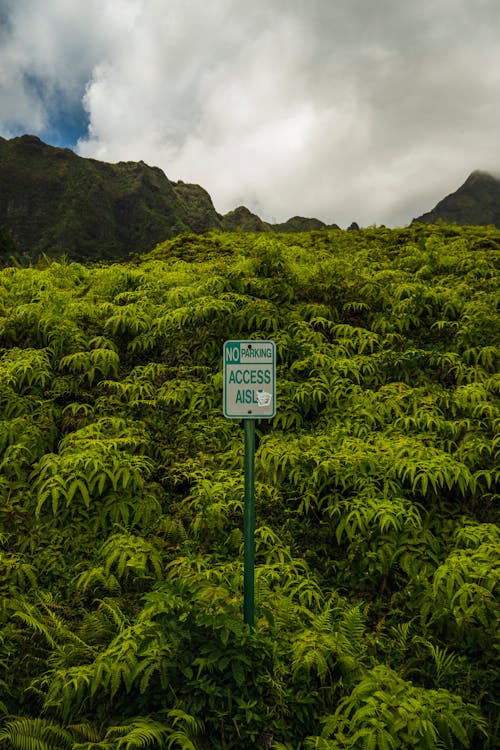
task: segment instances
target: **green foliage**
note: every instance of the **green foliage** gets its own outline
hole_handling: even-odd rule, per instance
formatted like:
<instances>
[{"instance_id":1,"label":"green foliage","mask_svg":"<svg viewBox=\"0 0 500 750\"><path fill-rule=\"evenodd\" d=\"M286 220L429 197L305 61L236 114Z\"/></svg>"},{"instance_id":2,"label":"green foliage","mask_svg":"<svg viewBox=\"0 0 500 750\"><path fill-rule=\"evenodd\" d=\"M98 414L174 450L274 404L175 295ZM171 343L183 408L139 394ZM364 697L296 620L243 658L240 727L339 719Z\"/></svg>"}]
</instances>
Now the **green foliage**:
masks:
<instances>
[{"instance_id":1,"label":"green foliage","mask_svg":"<svg viewBox=\"0 0 500 750\"><path fill-rule=\"evenodd\" d=\"M498 523L500 426L499 247L497 230L415 227L404 230L376 229L285 234L185 235L158 246L152 254L128 264L92 267L46 259L35 268L8 267L0 271L0 748L101 750L149 747L193 750L343 748L434 748L468 746L488 750L498 747ZM241 425L222 416L222 345L230 338L273 338L278 352L277 417L257 424L255 561L256 629L243 626L243 442Z\"/></svg>"},{"instance_id":2,"label":"green foliage","mask_svg":"<svg viewBox=\"0 0 500 750\"><path fill-rule=\"evenodd\" d=\"M59 726L41 718L18 717L8 720L0 731L0 746L12 748L12 750L57 750L72 747L71 734Z\"/></svg>"},{"instance_id":3,"label":"green foliage","mask_svg":"<svg viewBox=\"0 0 500 750\"><path fill-rule=\"evenodd\" d=\"M498 636L500 632L498 621L498 606L496 595L500 581L500 568L499 541L498 537L495 542L481 544L474 549L460 549L452 551L443 563L435 570L427 602L422 609L422 617L430 617L433 621L451 618L460 629L479 627L494 636Z\"/></svg>"},{"instance_id":4,"label":"green foliage","mask_svg":"<svg viewBox=\"0 0 500 750\"><path fill-rule=\"evenodd\" d=\"M148 718L138 717L133 721L115 726L111 726L107 728L104 738L100 741L96 741L78 742L73 745L73 750L138 750L145 747L153 747L159 748L163 747L167 732L167 728L159 722L154 721Z\"/></svg>"},{"instance_id":5,"label":"green foliage","mask_svg":"<svg viewBox=\"0 0 500 750\"><path fill-rule=\"evenodd\" d=\"M347 697L341 701L335 713L325 718L321 738L309 739L305 748L369 748L384 750L388 748L414 748L418 750L433 750L439 748L455 748L458 744L469 748L471 736L481 737L480 733L484 731L484 724L474 707L463 703L462 699L451 694L446 690L428 690L417 687L401 679L395 673L383 666L378 666L367 673Z\"/></svg>"}]
</instances>

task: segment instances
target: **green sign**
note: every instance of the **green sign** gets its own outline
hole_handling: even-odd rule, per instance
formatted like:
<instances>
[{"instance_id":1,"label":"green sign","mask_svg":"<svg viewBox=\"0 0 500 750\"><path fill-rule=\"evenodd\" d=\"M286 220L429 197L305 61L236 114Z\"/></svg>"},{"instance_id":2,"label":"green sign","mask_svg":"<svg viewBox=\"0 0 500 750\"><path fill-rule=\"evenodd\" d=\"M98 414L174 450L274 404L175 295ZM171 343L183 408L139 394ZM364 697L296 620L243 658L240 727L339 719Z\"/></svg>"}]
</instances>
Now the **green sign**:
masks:
<instances>
[{"instance_id":1,"label":"green sign","mask_svg":"<svg viewBox=\"0 0 500 750\"><path fill-rule=\"evenodd\" d=\"M274 341L225 341L223 353L224 373L224 392L223 399L224 415L229 418L257 419L274 417L276 412L276 380L275 376L276 364L276 353Z\"/></svg>"}]
</instances>

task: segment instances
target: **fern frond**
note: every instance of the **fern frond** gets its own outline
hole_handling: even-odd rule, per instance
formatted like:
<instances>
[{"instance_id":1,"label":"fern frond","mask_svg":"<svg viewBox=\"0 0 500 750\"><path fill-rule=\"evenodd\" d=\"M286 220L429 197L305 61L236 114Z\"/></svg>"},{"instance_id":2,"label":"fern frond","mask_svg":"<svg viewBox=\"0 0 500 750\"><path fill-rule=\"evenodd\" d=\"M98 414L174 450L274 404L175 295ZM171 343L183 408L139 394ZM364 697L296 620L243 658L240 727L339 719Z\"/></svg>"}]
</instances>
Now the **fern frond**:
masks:
<instances>
[{"instance_id":1,"label":"fern frond","mask_svg":"<svg viewBox=\"0 0 500 750\"><path fill-rule=\"evenodd\" d=\"M138 750L145 747L154 746L162 749L168 729L164 724L145 717L137 717L130 724L119 727L110 728L106 734L106 737L116 737L117 741L116 746L117 750Z\"/></svg>"},{"instance_id":2,"label":"fern frond","mask_svg":"<svg viewBox=\"0 0 500 750\"><path fill-rule=\"evenodd\" d=\"M18 717L5 721L0 729L0 743L7 742L12 750L63 750L71 748L73 738L67 730L47 720L38 718Z\"/></svg>"}]
</instances>

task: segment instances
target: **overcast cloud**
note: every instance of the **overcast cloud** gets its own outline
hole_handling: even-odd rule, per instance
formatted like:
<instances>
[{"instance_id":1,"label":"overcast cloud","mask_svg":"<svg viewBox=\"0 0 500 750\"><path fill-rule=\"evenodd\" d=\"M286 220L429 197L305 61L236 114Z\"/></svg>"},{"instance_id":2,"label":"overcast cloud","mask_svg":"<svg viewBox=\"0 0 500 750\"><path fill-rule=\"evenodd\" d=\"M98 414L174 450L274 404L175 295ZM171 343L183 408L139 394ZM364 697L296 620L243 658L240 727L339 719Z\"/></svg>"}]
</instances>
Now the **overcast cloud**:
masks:
<instances>
[{"instance_id":1,"label":"overcast cloud","mask_svg":"<svg viewBox=\"0 0 500 750\"><path fill-rule=\"evenodd\" d=\"M283 221L293 215L314 216L328 223L402 226L457 188L474 168L498 172L500 163L500 3L496 0L246 0L37 0L0 0L0 135L7 137L30 132L55 145L68 145L82 155L107 161L140 160L161 167L170 179L199 183L208 190L221 214L243 204L267 220Z\"/></svg>"}]
</instances>

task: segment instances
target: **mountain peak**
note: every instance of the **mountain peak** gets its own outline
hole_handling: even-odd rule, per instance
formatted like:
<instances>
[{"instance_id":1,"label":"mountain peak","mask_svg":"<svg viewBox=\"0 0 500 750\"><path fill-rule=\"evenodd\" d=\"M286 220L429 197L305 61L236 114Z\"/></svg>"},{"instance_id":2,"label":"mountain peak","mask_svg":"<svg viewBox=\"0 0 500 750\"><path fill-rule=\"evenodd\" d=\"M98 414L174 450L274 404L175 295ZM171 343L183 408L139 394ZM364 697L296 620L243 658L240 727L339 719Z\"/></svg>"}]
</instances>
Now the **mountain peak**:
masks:
<instances>
[{"instance_id":1,"label":"mountain peak","mask_svg":"<svg viewBox=\"0 0 500 750\"><path fill-rule=\"evenodd\" d=\"M411 223L424 223L431 224L439 222L462 225L492 225L500 227L500 179L483 170L474 170L457 190L444 198L430 211L415 219Z\"/></svg>"},{"instance_id":2,"label":"mountain peak","mask_svg":"<svg viewBox=\"0 0 500 750\"><path fill-rule=\"evenodd\" d=\"M498 180L491 173L483 170L474 170L467 178L464 185L469 184L475 184L478 182L495 182Z\"/></svg>"},{"instance_id":3,"label":"mountain peak","mask_svg":"<svg viewBox=\"0 0 500 750\"><path fill-rule=\"evenodd\" d=\"M89 260L123 259L133 252L141 253L150 250L158 243L183 232L201 232L222 227L221 218L216 212L208 193L197 185L172 183L160 168L147 166L143 161L112 164L79 156L70 150L51 146L32 135L24 135L8 140L0 138L0 226L11 233L22 256L32 258L44 253L51 256L64 254L71 258Z\"/></svg>"}]
</instances>

